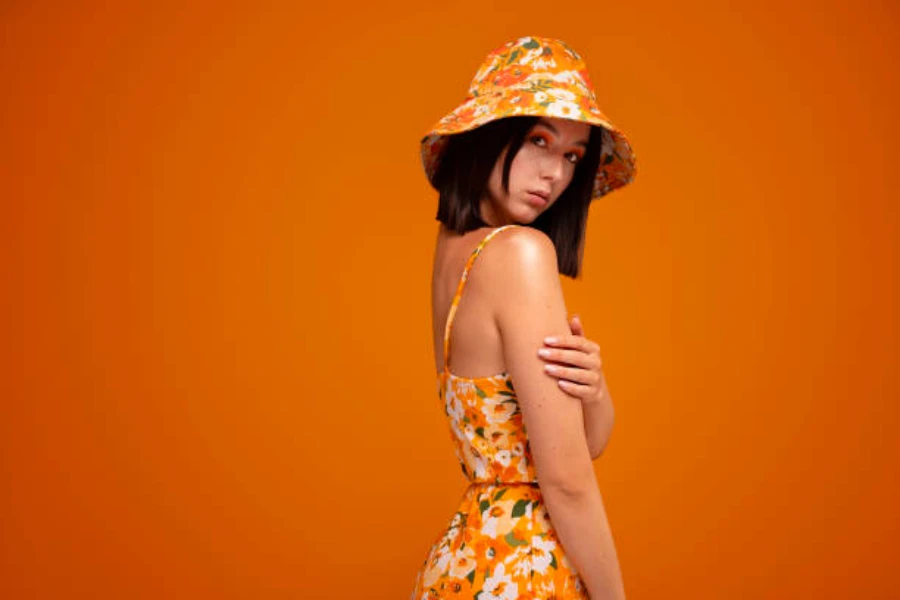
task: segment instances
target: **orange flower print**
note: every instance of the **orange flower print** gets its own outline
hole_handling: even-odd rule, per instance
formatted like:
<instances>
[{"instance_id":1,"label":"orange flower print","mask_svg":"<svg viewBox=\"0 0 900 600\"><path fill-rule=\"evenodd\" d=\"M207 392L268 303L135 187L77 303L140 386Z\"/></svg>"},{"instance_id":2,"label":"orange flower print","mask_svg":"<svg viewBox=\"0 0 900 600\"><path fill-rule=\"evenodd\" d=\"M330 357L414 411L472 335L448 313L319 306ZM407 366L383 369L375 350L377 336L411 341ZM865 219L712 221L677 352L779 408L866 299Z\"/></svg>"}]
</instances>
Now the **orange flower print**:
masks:
<instances>
[{"instance_id":1,"label":"orange flower print","mask_svg":"<svg viewBox=\"0 0 900 600\"><path fill-rule=\"evenodd\" d=\"M497 86L506 87L523 81L528 75L528 71L517 68L515 69L507 69L496 74L494 76L492 83Z\"/></svg>"}]
</instances>

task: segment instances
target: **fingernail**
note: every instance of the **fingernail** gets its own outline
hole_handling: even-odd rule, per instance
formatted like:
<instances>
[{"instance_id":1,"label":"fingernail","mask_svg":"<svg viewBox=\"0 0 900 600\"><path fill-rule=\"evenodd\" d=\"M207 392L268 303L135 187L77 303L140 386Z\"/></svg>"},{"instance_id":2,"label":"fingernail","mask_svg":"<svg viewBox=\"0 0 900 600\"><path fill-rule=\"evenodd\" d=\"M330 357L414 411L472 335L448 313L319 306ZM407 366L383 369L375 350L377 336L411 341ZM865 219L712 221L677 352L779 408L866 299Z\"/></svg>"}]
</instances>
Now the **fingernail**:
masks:
<instances>
[{"instance_id":1,"label":"fingernail","mask_svg":"<svg viewBox=\"0 0 900 600\"><path fill-rule=\"evenodd\" d=\"M545 343L552 344L557 342L557 338L555 337L546 337L544 340Z\"/></svg>"}]
</instances>

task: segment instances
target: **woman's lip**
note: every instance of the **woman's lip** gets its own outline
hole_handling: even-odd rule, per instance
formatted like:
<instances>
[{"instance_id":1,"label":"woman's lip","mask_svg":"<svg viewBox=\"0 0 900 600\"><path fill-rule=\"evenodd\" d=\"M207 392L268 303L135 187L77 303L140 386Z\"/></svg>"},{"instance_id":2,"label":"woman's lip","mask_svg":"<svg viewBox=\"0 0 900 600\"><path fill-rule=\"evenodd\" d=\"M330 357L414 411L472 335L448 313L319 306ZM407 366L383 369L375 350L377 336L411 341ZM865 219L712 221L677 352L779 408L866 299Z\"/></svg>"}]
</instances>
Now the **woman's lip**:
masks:
<instances>
[{"instance_id":1,"label":"woman's lip","mask_svg":"<svg viewBox=\"0 0 900 600\"><path fill-rule=\"evenodd\" d=\"M546 205L548 202L548 200L540 195L533 192L528 192L528 197L531 203L541 207Z\"/></svg>"}]
</instances>

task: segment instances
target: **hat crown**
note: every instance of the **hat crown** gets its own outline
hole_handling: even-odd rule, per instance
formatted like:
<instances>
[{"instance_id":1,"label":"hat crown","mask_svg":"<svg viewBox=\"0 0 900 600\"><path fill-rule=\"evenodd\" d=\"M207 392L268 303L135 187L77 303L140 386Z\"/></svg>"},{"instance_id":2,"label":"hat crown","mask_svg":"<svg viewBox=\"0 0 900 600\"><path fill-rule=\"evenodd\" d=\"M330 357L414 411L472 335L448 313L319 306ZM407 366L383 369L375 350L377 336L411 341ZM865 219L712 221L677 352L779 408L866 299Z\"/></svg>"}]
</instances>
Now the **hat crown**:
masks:
<instances>
[{"instance_id":1,"label":"hat crown","mask_svg":"<svg viewBox=\"0 0 900 600\"><path fill-rule=\"evenodd\" d=\"M596 97L585 63L579 54L563 41L550 38L528 36L507 43L491 52L477 71L469 87L467 98L504 94L517 89L534 92L544 90L564 90L596 101Z\"/></svg>"}]
</instances>

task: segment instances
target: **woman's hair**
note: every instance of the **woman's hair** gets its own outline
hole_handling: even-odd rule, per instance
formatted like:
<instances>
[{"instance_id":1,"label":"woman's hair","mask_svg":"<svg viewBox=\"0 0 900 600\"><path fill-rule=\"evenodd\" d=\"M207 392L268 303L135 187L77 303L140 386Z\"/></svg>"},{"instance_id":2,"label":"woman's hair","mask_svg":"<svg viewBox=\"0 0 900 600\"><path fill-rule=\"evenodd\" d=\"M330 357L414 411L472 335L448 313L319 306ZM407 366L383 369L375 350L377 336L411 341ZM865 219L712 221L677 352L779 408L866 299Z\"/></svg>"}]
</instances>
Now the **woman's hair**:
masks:
<instances>
[{"instance_id":1,"label":"woman's hair","mask_svg":"<svg viewBox=\"0 0 900 600\"><path fill-rule=\"evenodd\" d=\"M512 162L539 117L508 117L492 121L472 130L449 136L433 178L433 185L439 191L438 220L455 232L461 234L487 225L480 217L480 201L487 187L489 177L501 152L509 146L503 165L502 178L503 189L508 191L509 173ZM576 165L572 180L559 198L529 226L542 231L552 240L557 251L559 272L574 279L579 275L583 250L583 242L595 176L599 165L603 129L592 125L589 141L585 154Z\"/></svg>"}]
</instances>

